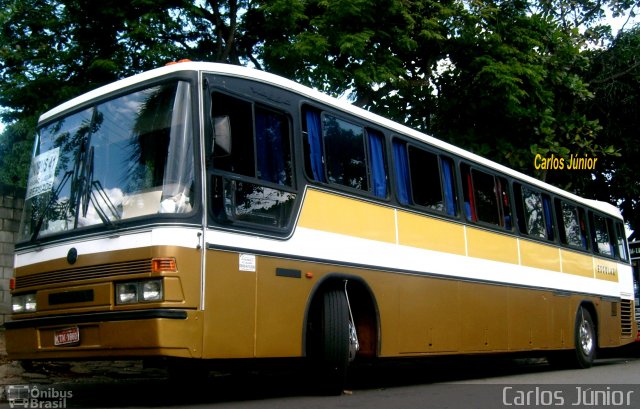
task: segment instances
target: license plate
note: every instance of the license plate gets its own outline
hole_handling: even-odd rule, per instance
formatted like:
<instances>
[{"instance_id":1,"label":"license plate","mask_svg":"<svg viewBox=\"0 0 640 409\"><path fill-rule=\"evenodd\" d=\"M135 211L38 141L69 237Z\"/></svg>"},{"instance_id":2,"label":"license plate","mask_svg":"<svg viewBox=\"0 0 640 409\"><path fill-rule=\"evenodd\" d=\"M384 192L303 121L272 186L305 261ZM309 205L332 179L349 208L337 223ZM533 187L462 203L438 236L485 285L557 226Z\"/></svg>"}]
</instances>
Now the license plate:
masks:
<instances>
[{"instance_id":1,"label":"license plate","mask_svg":"<svg viewBox=\"0 0 640 409\"><path fill-rule=\"evenodd\" d=\"M54 331L54 345L57 346L73 344L76 344L80 342L80 334L79 327L69 327L71 328L66 328Z\"/></svg>"}]
</instances>

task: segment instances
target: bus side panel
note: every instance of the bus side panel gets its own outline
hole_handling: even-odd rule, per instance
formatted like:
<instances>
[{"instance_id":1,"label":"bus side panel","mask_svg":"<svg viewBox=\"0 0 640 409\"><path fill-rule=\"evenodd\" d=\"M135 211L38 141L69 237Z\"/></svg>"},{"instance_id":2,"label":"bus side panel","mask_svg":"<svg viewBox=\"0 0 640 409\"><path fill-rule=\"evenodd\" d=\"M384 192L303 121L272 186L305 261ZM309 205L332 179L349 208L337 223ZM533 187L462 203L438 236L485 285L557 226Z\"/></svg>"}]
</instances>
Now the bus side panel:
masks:
<instances>
[{"instance_id":1,"label":"bus side panel","mask_svg":"<svg viewBox=\"0 0 640 409\"><path fill-rule=\"evenodd\" d=\"M330 271L330 266L314 266L307 262L301 262L289 259L266 257L258 257L258 280L257 295L258 301L256 335L256 357L298 357L302 355L303 343L301 337L304 332L303 327L306 307L313 287L320 277L319 270ZM315 270L313 278L307 278L304 274Z\"/></svg>"},{"instance_id":2,"label":"bus side panel","mask_svg":"<svg viewBox=\"0 0 640 409\"><path fill-rule=\"evenodd\" d=\"M619 341L621 328L619 320L614 319L608 317L616 317L620 316L620 302L604 300L598 303L597 308L598 321L597 326L599 338L598 339L598 346L602 347L619 345Z\"/></svg>"},{"instance_id":3,"label":"bus side panel","mask_svg":"<svg viewBox=\"0 0 640 409\"><path fill-rule=\"evenodd\" d=\"M460 347L460 343L463 336L463 328L459 325L461 313L457 282L448 280L428 279L424 277L392 274L395 282L393 292L394 300L389 309L380 299L383 332L382 339L383 353L400 354L421 354L435 352L457 351ZM374 291L377 286L373 283Z\"/></svg>"},{"instance_id":4,"label":"bus side panel","mask_svg":"<svg viewBox=\"0 0 640 409\"><path fill-rule=\"evenodd\" d=\"M508 287L466 282L461 282L459 298L464 301L465 311L462 322L463 331L462 338L462 352L471 352L491 350L505 351L508 347L509 332L507 315L508 311L507 303Z\"/></svg>"},{"instance_id":5,"label":"bus side panel","mask_svg":"<svg viewBox=\"0 0 640 409\"><path fill-rule=\"evenodd\" d=\"M256 289L257 271L241 271L238 253L207 250L205 300L203 349L205 358L247 358L255 356L254 344L256 315ZM250 262L244 266L246 270L250 270Z\"/></svg>"},{"instance_id":6,"label":"bus side panel","mask_svg":"<svg viewBox=\"0 0 640 409\"><path fill-rule=\"evenodd\" d=\"M542 291L535 291L523 289L511 288L509 292L508 308L509 312L509 350L520 350L552 348L561 344L561 339L560 334L554 334L552 329L553 327L552 315L553 307L553 299L548 292Z\"/></svg>"}]
</instances>

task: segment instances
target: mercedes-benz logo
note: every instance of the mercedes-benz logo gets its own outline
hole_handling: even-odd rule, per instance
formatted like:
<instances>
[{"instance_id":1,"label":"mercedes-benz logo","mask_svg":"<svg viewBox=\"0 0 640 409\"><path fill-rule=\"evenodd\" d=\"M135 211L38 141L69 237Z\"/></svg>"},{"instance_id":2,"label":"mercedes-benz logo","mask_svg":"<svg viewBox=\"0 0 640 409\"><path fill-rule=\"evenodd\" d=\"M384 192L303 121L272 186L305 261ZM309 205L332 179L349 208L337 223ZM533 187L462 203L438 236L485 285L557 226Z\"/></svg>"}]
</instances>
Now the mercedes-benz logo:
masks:
<instances>
[{"instance_id":1,"label":"mercedes-benz logo","mask_svg":"<svg viewBox=\"0 0 640 409\"><path fill-rule=\"evenodd\" d=\"M76 248L74 247L73 247L68 251L67 256L67 260L69 264L75 264L76 260L77 262L78 253Z\"/></svg>"}]
</instances>

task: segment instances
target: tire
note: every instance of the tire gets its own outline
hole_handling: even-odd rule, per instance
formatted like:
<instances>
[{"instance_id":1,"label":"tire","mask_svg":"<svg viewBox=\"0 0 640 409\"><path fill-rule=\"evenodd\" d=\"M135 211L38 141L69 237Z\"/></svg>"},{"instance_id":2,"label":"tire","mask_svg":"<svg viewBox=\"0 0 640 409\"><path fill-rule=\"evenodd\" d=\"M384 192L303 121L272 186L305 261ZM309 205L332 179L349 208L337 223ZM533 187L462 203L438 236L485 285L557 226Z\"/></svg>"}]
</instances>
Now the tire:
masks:
<instances>
[{"instance_id":1,"label":"tire","mask_svg":"<svg viewBox=\"0 0 640 409\"><path fill-rule=\"evenodd\" d=\"M597 344L596 328L590 313L587 309L580 307L577 312L575 326L575 363L577 368L588 368L592 366L595 359Z\"/></svg>"},{"instance_id":2,"label":"tire","mask_svg":"<svg viewBox=\"0 0 640 409\"><path fill-rule=\"evenodd\" d=\"M343 392L346 381L349 364L349 314L347 301L343 291L336 289L323 293L323 300L321 322L320 365L320 381L323 393L331 395L338 395Z\"/></svg>"}]
</instances>

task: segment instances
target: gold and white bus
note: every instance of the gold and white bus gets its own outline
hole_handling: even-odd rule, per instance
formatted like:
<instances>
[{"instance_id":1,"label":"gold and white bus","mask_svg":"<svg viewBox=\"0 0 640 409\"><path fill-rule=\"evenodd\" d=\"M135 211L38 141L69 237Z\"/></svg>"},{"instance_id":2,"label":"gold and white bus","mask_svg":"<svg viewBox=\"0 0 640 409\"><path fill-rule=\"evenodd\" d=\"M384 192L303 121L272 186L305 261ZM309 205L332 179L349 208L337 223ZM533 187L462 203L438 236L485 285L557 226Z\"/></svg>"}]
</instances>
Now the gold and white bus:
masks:
<instances>
[{"instance_id":1,"label":"gold and white bus","mask_svg":"<svg viewBox=\"0 0 640 409\"><path fill-rule=\"evenodd\" d=\"M622 216L614 206L579 197L438 140L275 75L246 68L209 63L185 62L149 71L89 92L40 116L12 282L13 316L5 325L9 357L21 360L148 358L225 364L277 358L306 358L334 391L340 390L348 367L355 359L514 352L560 352L580 367L590 367L598 348L616 347L633 341L636 334L633 281Z\"/></svg>"}]
</instances>

